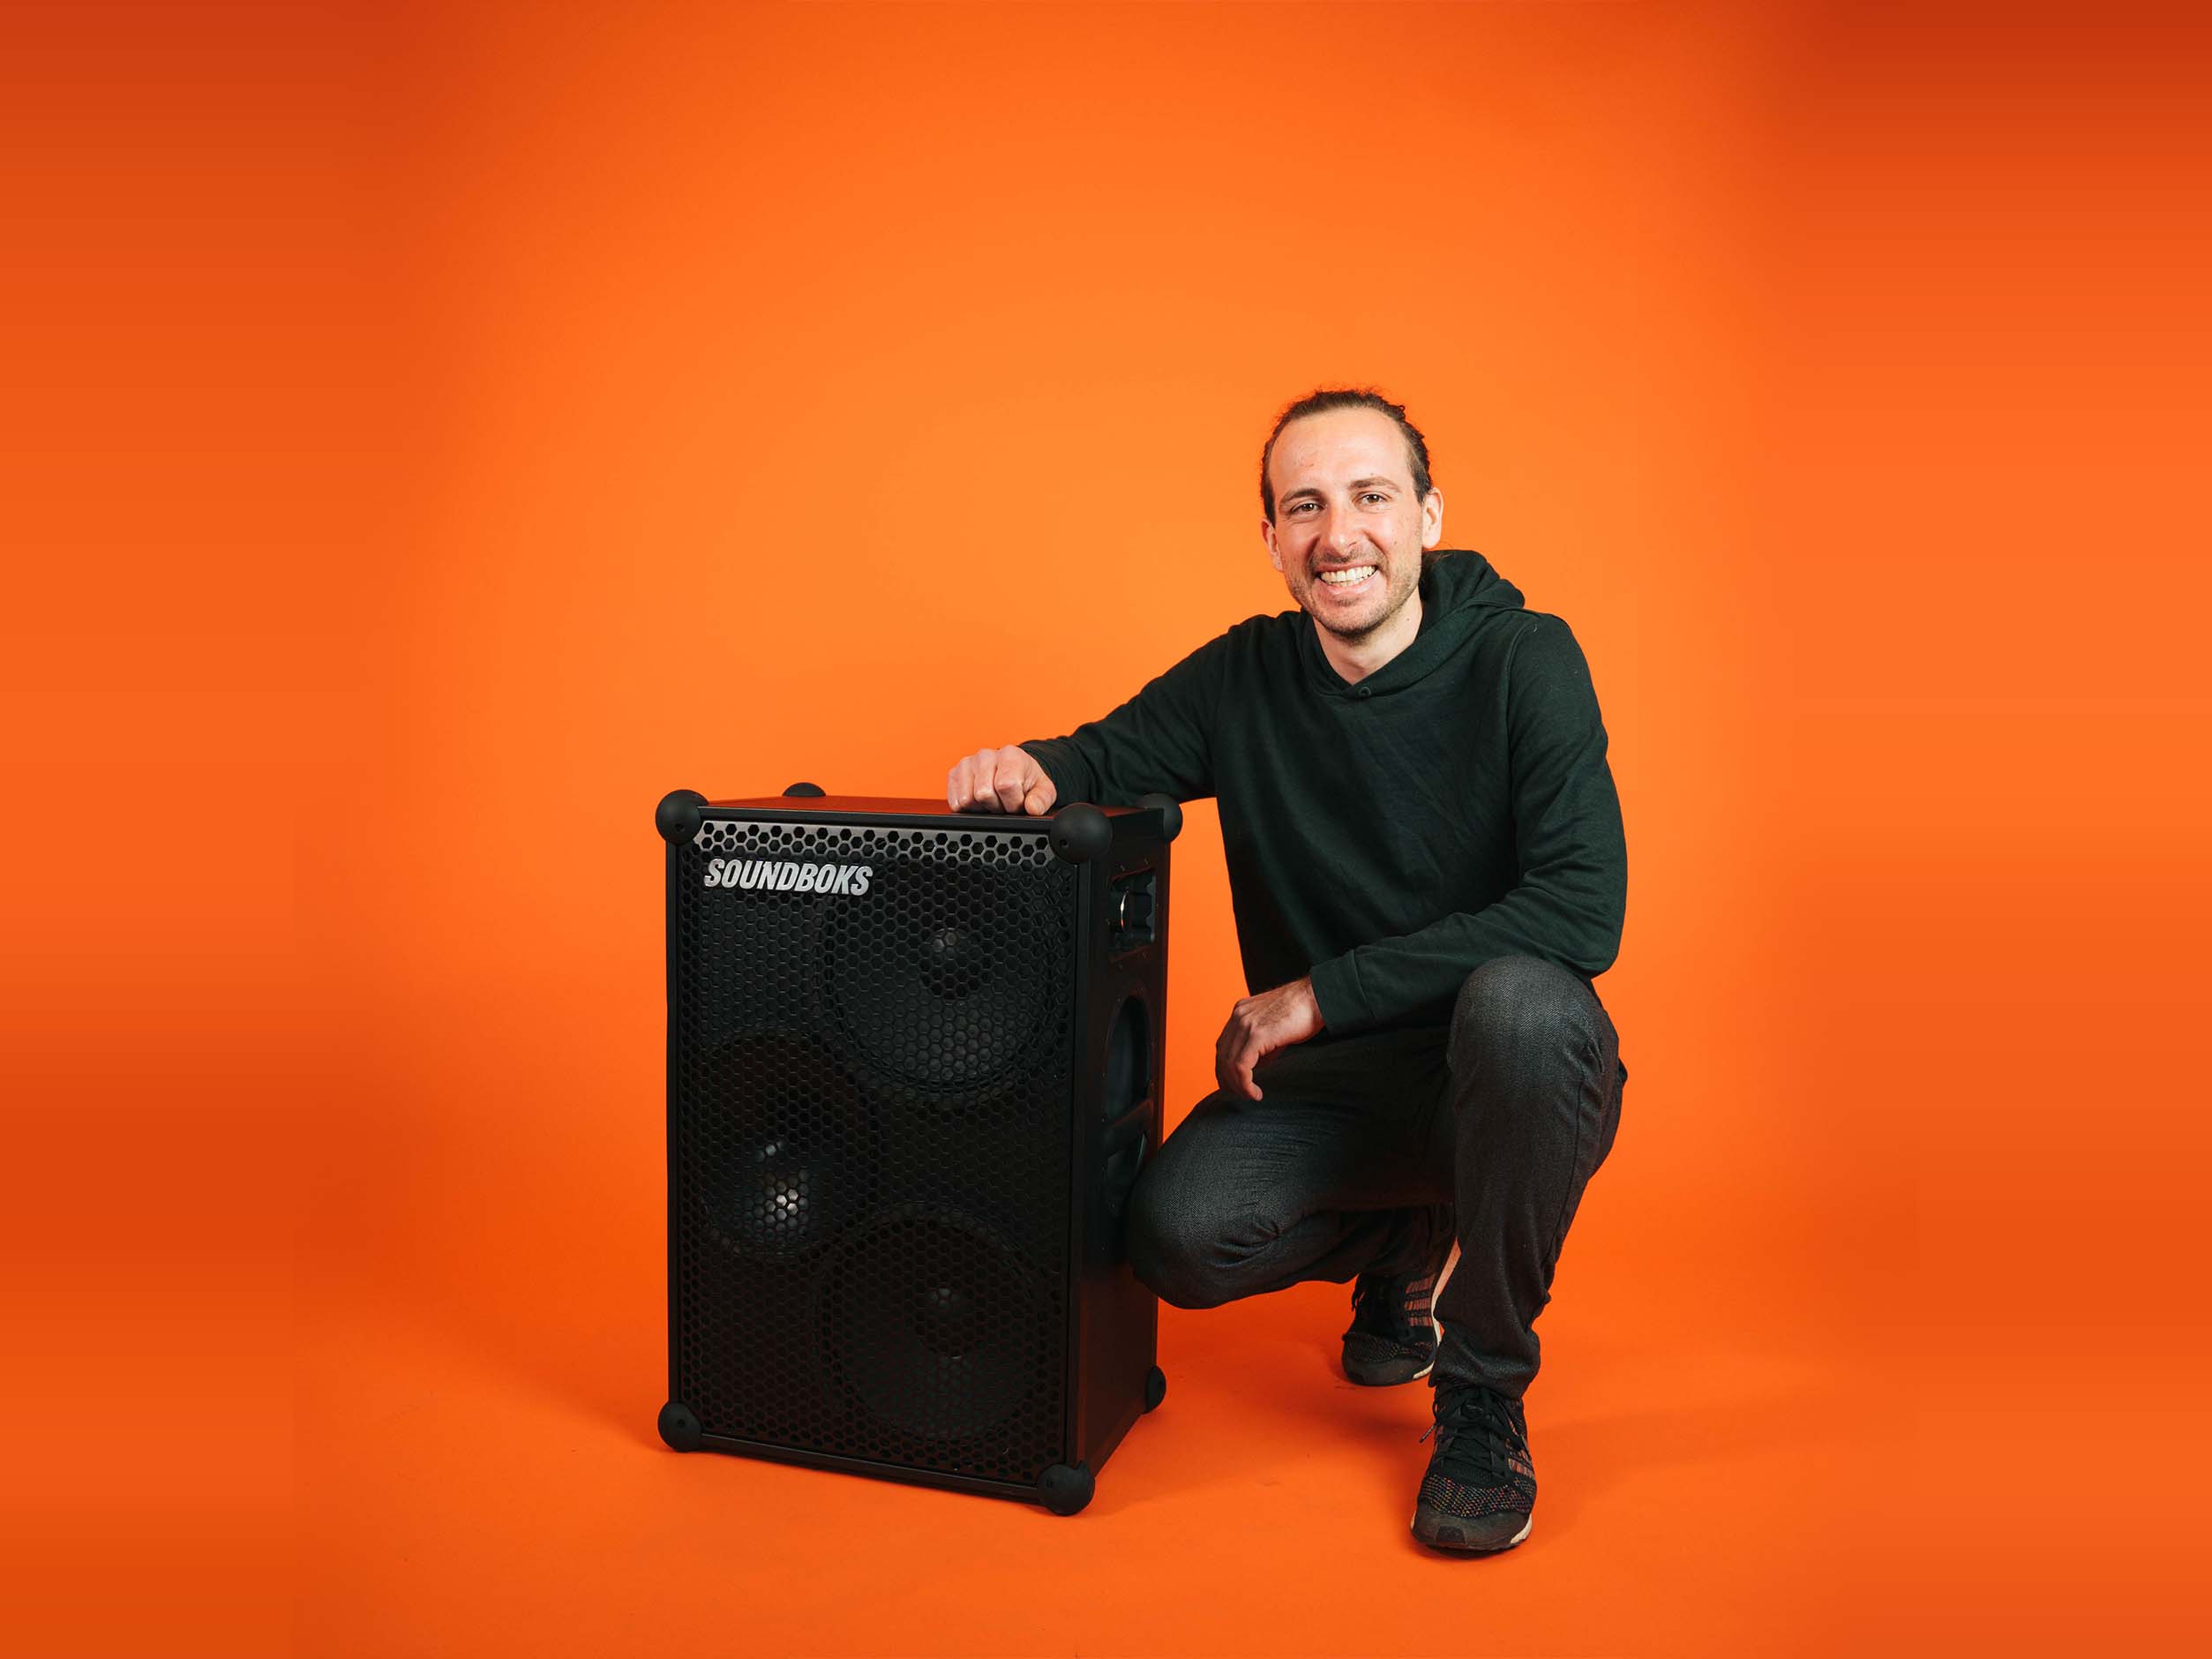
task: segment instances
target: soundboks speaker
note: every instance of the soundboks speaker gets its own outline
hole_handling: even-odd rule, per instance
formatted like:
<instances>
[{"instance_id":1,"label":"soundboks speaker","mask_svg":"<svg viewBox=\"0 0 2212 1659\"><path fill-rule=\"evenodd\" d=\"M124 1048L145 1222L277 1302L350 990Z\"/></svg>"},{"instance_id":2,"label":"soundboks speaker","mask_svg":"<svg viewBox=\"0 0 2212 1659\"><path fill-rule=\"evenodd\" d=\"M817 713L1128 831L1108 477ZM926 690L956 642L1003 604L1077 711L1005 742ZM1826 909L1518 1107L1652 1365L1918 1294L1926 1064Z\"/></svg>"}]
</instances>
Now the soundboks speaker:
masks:
<instances>
[{"instance_id":1,"label":"soundboks speaker","mask_svg":"<svg viewBox=\"0 0 2212 1659\"><path fill-rule=\"evenodd\" d=\"M680 791L662 800L656 819L667 845L669 1394L658 1427L671 1447L731 1452L1039 1502L1063 1514L1083 1508L1106 1457L1166 1390L1157 1361L1157 1301L1130 1273L1122 1250L1129 1192L1160 1131L1170 849L1181 814L1165 796L1120 811L1072 804L1046 817L954 814L931 801L830 797L801 784L777 799L716 801Z\"/></svg>"}]
</instances>

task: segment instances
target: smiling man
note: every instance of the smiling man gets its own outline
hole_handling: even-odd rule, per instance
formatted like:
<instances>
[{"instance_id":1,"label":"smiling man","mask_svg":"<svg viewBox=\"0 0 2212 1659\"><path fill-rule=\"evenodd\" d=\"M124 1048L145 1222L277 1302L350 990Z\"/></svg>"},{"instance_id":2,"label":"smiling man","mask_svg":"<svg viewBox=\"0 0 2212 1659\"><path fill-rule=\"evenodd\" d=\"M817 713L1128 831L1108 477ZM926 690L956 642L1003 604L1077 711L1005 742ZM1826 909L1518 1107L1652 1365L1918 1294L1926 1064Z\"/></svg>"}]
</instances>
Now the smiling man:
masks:
<instances>
[{"instance_id":1,"label":"smiling man","mask_svg":"<svg viewBox=\"0 0 2212 1659\"><path fill-rule=\"evenodd\" d=\"M1441 551L1443 510L1423 439L1399 406L1368 391L1319 390L1284 410L1261 454L1262 539L1299 609L1241 623L1171 669L1113 712L1064 738L978 752L949 769L950 805L1041 814L1062 799L1128 805L1147 792L1218 799L1247 987L1217 1040L1217 1091L1194 1107L1141 1176L1130 1207L1128 1257L1138 1276L1172 1305L1201 1308L1312 1280L1356 1281L1342 1362L1352 1381L1376 1386L1430 1377L1435 1446L1415 1503L1413 1534L1433 1548L1482 1554L1529 1535L1536 1489L1521 1398L1539 1368L1535 1323L1586 1183L1612 1146L1626 1078L1615 1029L1591 983L1616 957L1625 905L1625 851L1604 731L1586 664L1564 621L1536 611L1476 552Z\"/></svg>"}]
</instances>

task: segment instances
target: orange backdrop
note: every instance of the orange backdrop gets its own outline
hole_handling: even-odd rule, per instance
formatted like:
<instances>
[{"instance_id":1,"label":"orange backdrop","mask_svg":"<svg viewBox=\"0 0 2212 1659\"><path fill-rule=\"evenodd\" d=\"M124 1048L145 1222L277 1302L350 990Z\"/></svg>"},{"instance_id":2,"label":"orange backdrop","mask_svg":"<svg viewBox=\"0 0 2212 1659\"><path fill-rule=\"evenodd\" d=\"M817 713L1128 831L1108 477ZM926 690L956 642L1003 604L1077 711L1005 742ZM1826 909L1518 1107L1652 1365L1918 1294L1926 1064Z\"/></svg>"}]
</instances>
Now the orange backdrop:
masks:
<instances>
[{"instance_id":1,"label":"orange backdrop","mask_svg":"<svg viewBox=\"0 0 2212 1659\"><path fill-rule=\"evenodd\" d=\"M2181 1646L2207 1638L2203 1093L2208 753L2201 490L2205 265L2191 79L2205 39L2181 14L1757 5L550 7L72 7L10 18L6 296L7 778L8 1478L0 1481L12 1647L28 1652L1415 1653ZM1531 1545L1487 1565L1426 1557L1406 1539L1427 1391L1354 1392L1332 1370L1345 1293L1329 1285L1161 1323L1169 1401L1121 1446L1084 1516L664 1449L661 853L649 816L664 791L932 793L959 751L1069 729L1236 619L1286 603L1257 540L1256 448L1283 401L1341 379L1403 397L1430 436L1447 523L1585 642L1611 730L1634 872L1622 961L1601 983L1635 1076L1621 1137L1567 1249L1530 1414L1544 1491ZM1215 818L1201 806L1179 846L1170 1119L1201 1094L1238 975Z\"/></svg>"}]
</instances>

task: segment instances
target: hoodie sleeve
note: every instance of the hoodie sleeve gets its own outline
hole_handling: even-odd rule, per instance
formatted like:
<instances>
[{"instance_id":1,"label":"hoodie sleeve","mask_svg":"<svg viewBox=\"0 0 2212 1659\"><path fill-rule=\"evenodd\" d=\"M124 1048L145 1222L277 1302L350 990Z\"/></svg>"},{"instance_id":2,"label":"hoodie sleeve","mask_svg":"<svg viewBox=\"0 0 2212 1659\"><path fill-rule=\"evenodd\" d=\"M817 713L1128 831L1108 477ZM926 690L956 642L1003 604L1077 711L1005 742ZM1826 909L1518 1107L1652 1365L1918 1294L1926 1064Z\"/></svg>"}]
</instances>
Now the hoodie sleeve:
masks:
<instances>
[{"instance_id":1,"label":"hoodie sleeve","mask_svg":"<svg viewBox=\"0 0 2212 1659\"><path fill-rule=\"evenodd\" d=\"M1606 759L1608 743L1587 664L1565 622L1543 615L1516 640L1506 671L1507 723L1518 882L1481 911L1453 913L1413 933L1362 945L1313 967L1311 980L1325 1025L1339 1034L1407 1019L1447 1021L1465 979L1486 960L1521 954L1556 963L1588 978L1605 972L1617 956L1625 909L1626 852L1617 792Z\"/></svg>"},{"instance_id":2,"label":"hoodie sleeve","mask_svg":"<svg viewBox=\"0 0 2212 1659\"><path fill-rule=\"evenodd\" d=\"M1145 793L1163 792L1181 802L1214 795L1212 737L1228 640L1226 636L1203 646L1147 685L1102 719L1084 724L1065 738L1026 740L1019 746L1038 760L1054 784L1059 802L1088 801L1099 806L1129 806Z\"/></svg>"}]
</instances>

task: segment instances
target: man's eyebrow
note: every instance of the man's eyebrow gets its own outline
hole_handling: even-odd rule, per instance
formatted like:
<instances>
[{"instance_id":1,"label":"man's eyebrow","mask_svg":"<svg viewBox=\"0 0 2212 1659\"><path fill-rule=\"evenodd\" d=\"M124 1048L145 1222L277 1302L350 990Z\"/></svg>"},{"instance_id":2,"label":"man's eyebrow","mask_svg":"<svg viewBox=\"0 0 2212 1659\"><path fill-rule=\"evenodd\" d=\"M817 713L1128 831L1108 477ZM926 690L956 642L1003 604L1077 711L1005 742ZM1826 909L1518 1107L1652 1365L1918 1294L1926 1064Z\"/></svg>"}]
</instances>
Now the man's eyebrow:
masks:
<instances>
[{"instance_id":1,"label":"man's eyebrow","mask_svg":"<svg viewBox=\"0 0 2212 1659\"><path fill-rule=\"evenodd\" d=\"M1347 487L1354 492L1379 485L1395 488L1398 483L1392 478L1381 476L1373 476L1353 480ZM1305 497L1317 497L1323 493L1320 487L1308 485L1286 493L1279 499L1286 502Z\"/></svg>"}]
</instances>

